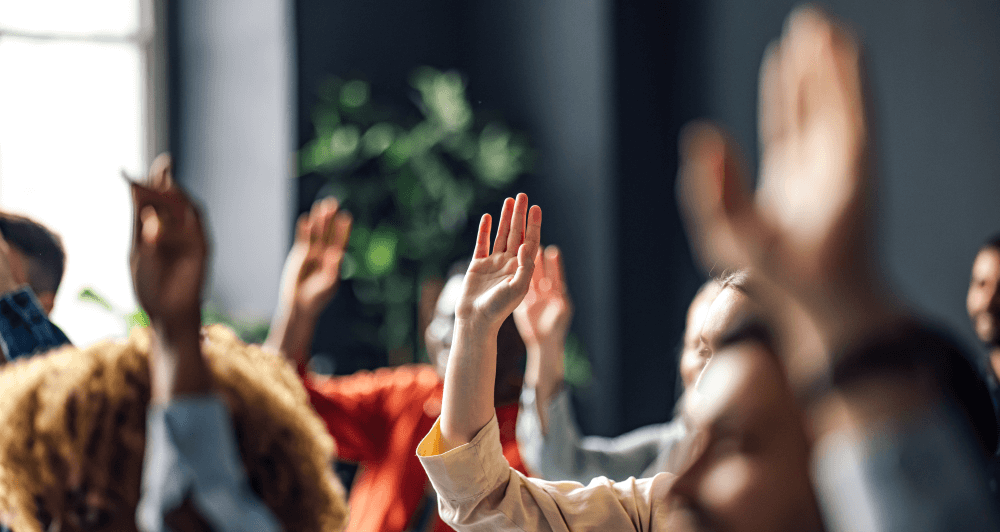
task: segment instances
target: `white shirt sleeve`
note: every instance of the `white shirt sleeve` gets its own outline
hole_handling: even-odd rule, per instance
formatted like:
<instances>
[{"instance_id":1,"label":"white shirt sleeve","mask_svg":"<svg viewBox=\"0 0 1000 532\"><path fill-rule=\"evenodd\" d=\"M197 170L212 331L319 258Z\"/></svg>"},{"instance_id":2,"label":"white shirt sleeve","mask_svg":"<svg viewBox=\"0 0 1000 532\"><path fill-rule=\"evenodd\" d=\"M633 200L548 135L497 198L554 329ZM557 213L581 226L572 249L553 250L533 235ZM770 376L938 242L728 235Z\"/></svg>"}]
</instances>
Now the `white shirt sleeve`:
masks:
<instances>
[{"instance_id":1,"label":"white shirt sleeve","mask_svg":"<svg viewBox=\"0 0 1000 532\"><path fill-rule=\"evenodd\" d=\"M637 480L633 478L617 483L605 478L596 478L586 485L574 482L554 482L528 478L509 467L502 453L496 416L469 443L442 453L442 439L439 420L417 448L417 453L438 496L439 512L443 520L458 531L502 532L507 531L637 531L666 530L667 509L665 495L673 477L665 473L646 479Z\"/></svg>"},{"instance_id":2,"label":"white shirt sleeve","mask_svg":"<svg viewBox=\"0 0 1000 532\"><path fill-rule=\"evenodd\" d=\"M548 431L543 432L538 411L539 406L534 389L525 386L521 396L521 408L517 423L517 437L521 455L528 469L542 478L553 480L569 480L585 483L596 477L604 476L618 480L634 477L648 477L666 471L671 452L685 434L684 425L680 420L643 427L614 438L591 436L582 437L575 422L568 390L564 388L554 396L547 408Z\"/></svg>"},{"instance_id":3,"label":"white shirt sleeve","mask_svg":"<svg viewBox=\"0 0 1000 532\"><path fill-rule=\"evenodd\" d=\"M271 512L250 488L240 457L228 409L218 395L185 397L175 400L165 406L151 406L148 413L146 446L142 479L142 495L137 510L136 523L143 532L166 532L164 517L189 498L201 517L217 532L239 531L278 532L281 526Z\"/></svg>"}]
</instances>

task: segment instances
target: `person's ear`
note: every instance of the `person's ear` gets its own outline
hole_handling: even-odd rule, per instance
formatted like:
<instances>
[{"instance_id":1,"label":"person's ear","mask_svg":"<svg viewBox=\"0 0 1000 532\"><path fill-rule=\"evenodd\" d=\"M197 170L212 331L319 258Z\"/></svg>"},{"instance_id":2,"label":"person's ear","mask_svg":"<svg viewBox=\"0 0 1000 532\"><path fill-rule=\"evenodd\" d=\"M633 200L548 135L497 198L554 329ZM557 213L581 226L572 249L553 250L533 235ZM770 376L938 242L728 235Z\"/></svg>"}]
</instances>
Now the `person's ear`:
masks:
<instances>
[{"instance_id":1,"label":"person's ear","mask_svg":"<svg viewBox=\"0 0 1000 532\"><path fill-rule=\"evenodd\" d=\"M44 292L36 294L36 297L41 305L46 315L50 315L54 307L55 297L55 292Z\"/></svg>"}]
</instances>

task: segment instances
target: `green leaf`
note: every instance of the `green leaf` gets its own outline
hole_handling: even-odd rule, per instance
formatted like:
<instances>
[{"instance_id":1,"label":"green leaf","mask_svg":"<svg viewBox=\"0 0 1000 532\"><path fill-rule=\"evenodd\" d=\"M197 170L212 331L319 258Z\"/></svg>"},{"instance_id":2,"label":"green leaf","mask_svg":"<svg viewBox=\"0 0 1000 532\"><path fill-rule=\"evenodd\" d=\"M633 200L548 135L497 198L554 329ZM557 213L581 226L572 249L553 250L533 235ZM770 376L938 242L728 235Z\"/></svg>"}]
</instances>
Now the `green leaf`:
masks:
<instances>
[{"instance_id":1,"label":"green leaf","mask_svg":"<svg viewBox=\"0 0 1000 532\"><path fill-rule=\"evenodd\" d=\"M126 323L129 331L135 327L148 327L150 324L150 320L148 315L141 308L125 316Z\"/></svg>"},{"instance_id":2,"label":"green leaf","mask_svg":"<svg viewBox=\"0 0 1000 532\"><path fill-rule=\"evenodd\" d=\"M100 306L109 312L114 312L112 304L105 298L96 292L93 288L85 287L80 292L78 295L79 300L93 303Z\"/></svg>"},{"instance_id":3,"label":"green leaf","mask_svg":"<svg viewBox=\"0 0 1000 532\"><path fill-rule=\"evenodd\" d=\"M379 227L370 236L367 250L365 256L366 267L372 274L378 277L382 276L394 270L396 266L398 237L395 232L390 229L383 227Z\"/></svg>"}]
</instances>

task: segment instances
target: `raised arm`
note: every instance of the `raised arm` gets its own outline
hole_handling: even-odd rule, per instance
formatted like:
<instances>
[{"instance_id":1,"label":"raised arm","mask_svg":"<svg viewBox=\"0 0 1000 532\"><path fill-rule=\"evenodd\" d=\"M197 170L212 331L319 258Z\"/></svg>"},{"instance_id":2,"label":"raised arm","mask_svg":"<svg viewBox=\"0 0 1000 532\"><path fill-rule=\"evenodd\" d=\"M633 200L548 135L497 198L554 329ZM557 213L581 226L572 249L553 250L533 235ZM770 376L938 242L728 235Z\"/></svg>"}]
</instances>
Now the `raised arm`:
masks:
<instances>
[{"instance_id":1,"label":"raised arm","mask_svg":"<svg viewBox=\"0 0 1000 532\"><path fill-rule=\"evenodd\" d=\"M618 480L640 476L656 462L664 443L675 430L675 425L658 425L642 428L616 438L581 437L571 408L569 394L563 387L565 345L573 310L565 281L561 252L556 246L551 245L537 253L535 267L526 297L514 312L515 323L527 349L527 360L521 409L517 423L517 435L521 455L529 470L544 478L552 480L570 480L585 483L596 477L604 476Z\"/></svg>"},{"instance_id":2,"label":"raised arm","mask_svg":"<svg viewBox=\"0 0 1000 532\"><path fill-rule=\"evenodd\" d=\"M551 400L560 390L563 384L564 368L564 349L573 311L571 302L565 285L561 255L557 246L548 246L544 251L539 249L535 261L535 267L526 296L513 313L515 322L526 347L527 355L524 383L525 387L534 389L537 413L544 433L547 425L546 412Z\"/></svg>"},{"instance_id":3,"label":"raised arm","mask_svg":"<svg viewBox=\"0 0 1000 532\"><path fill-rule=\"evenodd\" d=\"M302 215L297 223L295 241L286 261L281 281L280 300L273 319L269 335L263 346L280 352L296 365L307 362L316 324L320 314L334 296L340 280L340 269L350 234L352 219L349 213L340 209L336 199L330 198L315 203L309 213Z\"/></svg>"},{"instance_id":4,"label":"raised arm","mask_svg":"<svg viewBox=\"0 0 1000 532\"><path fill-rule=\"evenodd\" d=\"M150 363L152 401L157 404L168 404L175 396L207 394L212 390L212 378L200 349L201 301L207 263L208 249L200 214L184 193L172 182L170 160L161 156L154 164L148 184L131 183L134 208L133 242L130 259L133 284L138 301L149 316L154 336L154 342Z\"/></svg>"},{"instance_id":5,"label":"raised arm","mask_svg":"<svg viewBox=\"0 0 1000 532\"><path fill-rule=\"evenodd\" d=\"M828 530L991 530L996 522L970 443L971 433L946 401L949 345L918 325L892 294L874 252L874 189L867 103L859 42L851 32L818 9L807 7L793 11L781 39L769 47L762 63L759 110L761 164L757 191L749 192L747 175L729 137L712 124L698 124L688 127L681 143L681 188L692 242L698 244L703 265L751 266L765 281L775 322L773 331L789 381L809 416L817 445L814 456L816 488L827 514ZM931 474L918 464L921 456L935 456L947 462Z\"/></svg>"},{"instance_id":6,"label":"raised arm","mask_svg":"<svg viewBox=\"0 0 1000 532\"><path fill-rule=\"evenodd\" d=\"M519 194L516 201L508 198L503 207L497 237L491 254L489 247L491 216L484 215L480 224L474 256L463 285L456 312L455 336L446 372L442 415L416 451L438 495L439 510L443 520L458 531L479 531L660 530L664 529L665 512L654 512L654 502L664 495L669 479L665 474L641 481L622 482L596 481L587 486L570 482L550 482L527 478L511 468L503 457L493 403L497 331L528 291L539 243L541 212L537 206L529 209L526 195Z\"/></svg>"},{"instance_id":7,"label":"raised arm","mask_svg":"<svg viewBox=\"0 0 1000 532\"><path fill-rule=\"evenodd\" d=\"M446 373L442 404L441 429L446 449L468 443L494 416L494 383L496 370L497 334L501 325L527 294L534 267L534 258L539 247L541 219L541 209L537 205L528 210L528 197L520 193L515 200L508 198L504 203L492 252L489 245L492 217L485 213L480 222L475 249L457 304L454 339Z\"/></svg>"},{"instance_id":8,"label":"raised arm","mask_svg":"<svg viewBox=\"0 0 1000 532\"><path fill-rule=\"evenodd\" d=\"M146 532L173 530L252 530L268 532L279 530L275 517L250 488L240 457L229 411L219 397L213 394L213 379L201 348L201 304L209 249L199 211L182 190L172 183L170 157L162 156L155 161L147 184L132 183L134 224L130 265L136 297L150 318L153 335L149 364L152 403L147 418L147 437L142 478L143 490L136 517L138 527Z\"/></svg>"}]
</instances>

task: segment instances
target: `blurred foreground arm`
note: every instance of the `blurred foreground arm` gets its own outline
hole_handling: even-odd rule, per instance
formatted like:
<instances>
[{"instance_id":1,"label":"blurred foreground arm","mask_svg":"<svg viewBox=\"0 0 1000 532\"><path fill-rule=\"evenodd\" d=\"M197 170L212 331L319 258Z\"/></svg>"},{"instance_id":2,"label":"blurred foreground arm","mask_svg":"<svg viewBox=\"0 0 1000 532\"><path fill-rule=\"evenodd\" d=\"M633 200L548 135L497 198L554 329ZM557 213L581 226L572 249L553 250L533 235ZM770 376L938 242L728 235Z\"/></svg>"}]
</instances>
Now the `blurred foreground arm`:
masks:
<instances>
[{"instance_id":1,"label":"blurred foreground arm","mask_svg":"<svg viewBox=\"0 0 1000 532\"><path fill-rule=\"evenodd\" d=\"M704 265L749 266L767 283L774 323L773 333L789 379L811 420L814 434L814 478L829 530L994 530L997 523L967 425L944 399L950 393L939 370L948 348L925 329L908 326L914 321L892 294L878 264L874 248L874 200L869 127L859 42L849 31L815 8L798 8L789 18L782 39L769 47L762 64L760 98L761 169L756 193L747 190L747 176L729 136L710 124L690 125L682 138L680 184L689 232ZM924 465L931 455L942 461L940 468L928 469Z\"/></svg>"},{"instance_id":2,"label":"blurred foreground arm","mask_svg":"<svg viewBox=\"0 0 1000 532\"><path fill-rule=\"evenodd\" d=\"M320 314L334 296L340 280L340 268L349 238L352 220L350 214L340 210L336 199L330 198L314 203L310 213L302 215L297 223L295 241L286 261L282 277L279 306L272 321L270 332L264 346L281 353L295 364L303 364L307 362L316 324Z\"/></svg>"},{"instance_id":3,"label":"blurred foreground arm","mask_svg":"<svg viewBox=\"0 0 1000 532\"><path fill-rule=\"evenodd\" d=\"M200 337L201 303L208 249L200 214L184 193L171 180L169 159L162 156L155 161L148 186L133 182L134 232L130 262L136 297L150 318L154 335L150 358L151 406L148 414L142 497L136 515L138 527L146 532L166 530L278 531L277 520L250 489L240 457L228 409L213 390L211 373L202 354Z\"/></svg>"}]
</instances>

